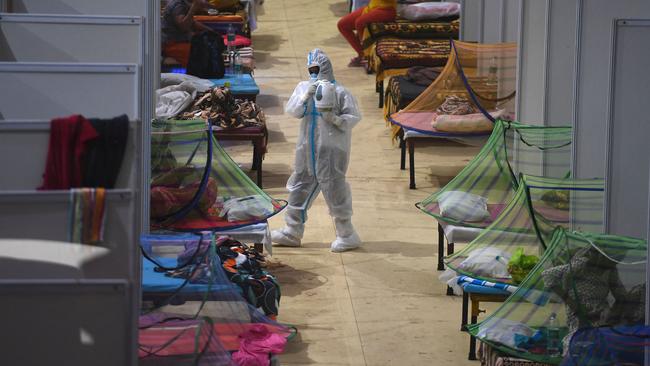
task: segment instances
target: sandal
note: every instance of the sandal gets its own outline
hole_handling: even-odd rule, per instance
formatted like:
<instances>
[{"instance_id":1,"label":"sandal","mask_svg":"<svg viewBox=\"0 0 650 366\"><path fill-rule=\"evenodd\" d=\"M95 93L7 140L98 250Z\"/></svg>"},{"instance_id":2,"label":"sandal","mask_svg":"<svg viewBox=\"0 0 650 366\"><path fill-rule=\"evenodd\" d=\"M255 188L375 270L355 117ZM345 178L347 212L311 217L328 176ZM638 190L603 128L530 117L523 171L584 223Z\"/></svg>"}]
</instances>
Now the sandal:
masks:
<instances>
[{"instance_id":1,"label":"sandal","mask_svg":"<svg viewBox=\"0 0 650 366\"><path fill-rule=\"evenodd\" d=\"M359 67L363 66L365 62L364 61L362 57L358 56L351 59L348 65L348 67Z\"/></svg>"}]
</instances>

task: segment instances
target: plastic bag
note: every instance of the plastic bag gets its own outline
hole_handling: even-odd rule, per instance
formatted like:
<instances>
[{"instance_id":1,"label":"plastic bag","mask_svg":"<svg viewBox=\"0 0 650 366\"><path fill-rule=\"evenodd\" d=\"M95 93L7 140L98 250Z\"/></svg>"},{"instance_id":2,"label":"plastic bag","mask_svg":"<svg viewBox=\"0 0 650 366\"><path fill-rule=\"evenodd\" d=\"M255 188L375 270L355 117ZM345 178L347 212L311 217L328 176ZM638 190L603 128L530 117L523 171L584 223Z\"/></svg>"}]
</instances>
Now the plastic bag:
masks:
<instances>
[{"instance_id":1,"label":"plastic bag","mask_svg":"<svg viewBox=\"0 0 650 366\"><path fill-rule=\"evenodd\" d=\"M463 292L462 287L459 285L458 280L459 278L458 273L451 269L446 269L443 273L439 275L438 279L444 284L448 286L453 290L453 294L457 296L462 296Z\"/></svg>"},{"instance_id":2,"label":"plastic bag","mask_svg":"<svg viewBox=\"0 0 650 366\"><path fill-rule=\"evenodd\" d=\"M192 85L199 93L205 92L210 89L214 87L214 83L207 79L202 79L192 75L183 74L175 73L161 73L160 87L164 87L172 85L179 85L184 83Z\"/></svg>"},{"instance_id":3,"label":"plastic bag","mask_svg":"<svg viewBox=\"0 0 650 366\"><path fill-rule=\"evenodd\" d=\"M178 85L169 85L156 91L156 118L173 118L187 108L193 102L197 95L197 91L193 84L185 82Z\"/></svg>"},{"instance_id":4,"label":"plastic bag","mask_svg":"<svg viewBox=\"0 0 650 366\"><path fill-rule=\"evenodd\" d=\"M478 222L486 220L490 217L487 207L487 199L483 197L469 193L458 191L443 192L439 197L438 201L441 213L442 216L465 222Z\"/></svg>"},{"instance_id":5,"label":"plastic bag","mask_svg":"<svg viewBox=\"0 0 650 366\"><path fill-rule=\"evenodd\" d=\"M508 271L512 277L513 281L516 283L520 283L537 264L539 261L539 257L532 255L526 255L523 248L517 248L508 263Z\"/></svg>"},{"instance_id":6,"label":"plastic bag","mask_svg":"<svg viewBox=\"0 0 650 366\"><path fill-rule=\"evenodd\" d=\"M506 280L512 278L507 268L510 260L510 254L500 249L493 247L486 247L472 251L465 260L460 263L458 270L465 272L473 276L475 276Z\"/></svg>"},{"instance_id":7,"label":"plastic bag","mask_svg":"<svg viewBox=\"0 0 650 366\"><path fill-rule=\"evenodd\" d=\"M226 201L220 214L221 217L227 216L227 220L230 222L244 221L261 219L273 214L274 208L272 204L261 196L257 195L253 195L230 199Z\"/></svg>"},{"instance_id":8,"label":"plastic bag","mask_svg":"<svg viewBox=\"0 0 650 366\"><path fill-rule=\"evenodd\" d=\"M460 15L460 4L448 2L424 2L406 6L402 8L400 14L403 18L414 21L429 20L433 20L443 18L454 17Z\"/></svg>"}]
</instances>

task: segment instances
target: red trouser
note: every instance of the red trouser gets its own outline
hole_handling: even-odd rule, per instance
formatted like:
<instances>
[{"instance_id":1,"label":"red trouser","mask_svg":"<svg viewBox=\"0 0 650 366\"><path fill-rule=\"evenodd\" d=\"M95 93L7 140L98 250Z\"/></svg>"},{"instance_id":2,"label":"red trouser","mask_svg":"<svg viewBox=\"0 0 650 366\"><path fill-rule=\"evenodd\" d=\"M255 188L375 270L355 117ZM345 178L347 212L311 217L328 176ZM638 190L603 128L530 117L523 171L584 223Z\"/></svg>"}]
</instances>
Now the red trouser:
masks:
<instances>
[{"instance_id":1,"label":"red trouser","mask_svg":"<svg viewBox=\"0 0 650 366\"><path fill-rule=\"evenodd\" d=\"M396 17L396 10L393 8L376 8L365 14L362 12L367 8L363 7L341 18L338 23L339 31L357 53L362 57L363 49L360 40L363 35L364 28L370 23L381 23L394 21ZM354 32L356 29L356 36Z\"/></svg>"},{"instance_id":2,"label":"red trouser","mask_svg":"<svg viewBox=\"0 0 650 366\"><path fill-rule=\"evenodd\" d=\"M166 43L163 47L163 55L167 57L171 57L177 60L183 67L187 67L189 61L190 51L191 46L189 42L175 42L171 41Z\"/></svg>"}]
</instances>

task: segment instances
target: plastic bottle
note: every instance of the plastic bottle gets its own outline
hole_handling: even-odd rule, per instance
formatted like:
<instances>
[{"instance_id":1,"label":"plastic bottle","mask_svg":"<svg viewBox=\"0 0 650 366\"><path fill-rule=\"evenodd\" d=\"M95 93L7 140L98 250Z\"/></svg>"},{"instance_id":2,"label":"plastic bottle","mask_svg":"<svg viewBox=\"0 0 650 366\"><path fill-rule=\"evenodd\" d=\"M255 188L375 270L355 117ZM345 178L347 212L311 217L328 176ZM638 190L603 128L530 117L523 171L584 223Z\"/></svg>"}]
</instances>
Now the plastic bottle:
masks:
<instances>
[{"instance_id":1,"label":"plastic bottle","mask_svg":"<svg viewBox=\"0 0 650 366\"><path fill-rule=\"evenodd\" d=\"M234 64L234 69L235 79L237 83L241 82L242 72L242 59L238 51L235 53Z\"/></svg>"},{"instance_id":2,"label":"plastic bottle","mask_svg":"<svg viewBox=\"0 0 650 366\"><path fill-rule=\"evenodd\" d=\"M547 355L551 357L557 357L561 356L562 350L560 334L560 327L559 322L555 313L551 313L548 323L547 332Z\"/></svg>"},{"instance_id":3,"label":"plastic bottle","mask_svg":"<svg viewBox=\"0 0 650 366\"><path fill-rule=\"evenodd\" d=\"M227 30L227 46L228 64L229 64L227 73L232 75L234 70L234 63L235 41L236 36L234 28L232 24L229 24Z\"/></svg>"}]
</instances>

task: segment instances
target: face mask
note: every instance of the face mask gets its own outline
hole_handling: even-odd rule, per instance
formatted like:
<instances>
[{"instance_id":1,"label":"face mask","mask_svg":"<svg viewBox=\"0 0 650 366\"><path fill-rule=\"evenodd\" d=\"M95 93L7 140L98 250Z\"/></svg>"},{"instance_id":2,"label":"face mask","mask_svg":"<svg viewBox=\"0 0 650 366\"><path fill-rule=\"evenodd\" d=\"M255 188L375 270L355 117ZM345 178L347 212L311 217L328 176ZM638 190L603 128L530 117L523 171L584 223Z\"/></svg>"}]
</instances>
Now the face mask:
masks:
<instances>
[{"instance_id":1,"label":"face mask","mask_svg":"<svg viewBox=\"0 0 650 366\"><path fill-rule=\"evenodd\" d=\"M311 75L310 73L310 77L313 79L317 79L318 74L314 73L312 73Z\"/></svg>"}]
</instances>

